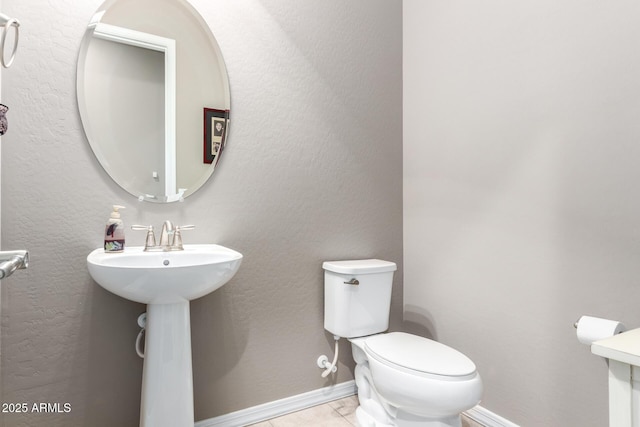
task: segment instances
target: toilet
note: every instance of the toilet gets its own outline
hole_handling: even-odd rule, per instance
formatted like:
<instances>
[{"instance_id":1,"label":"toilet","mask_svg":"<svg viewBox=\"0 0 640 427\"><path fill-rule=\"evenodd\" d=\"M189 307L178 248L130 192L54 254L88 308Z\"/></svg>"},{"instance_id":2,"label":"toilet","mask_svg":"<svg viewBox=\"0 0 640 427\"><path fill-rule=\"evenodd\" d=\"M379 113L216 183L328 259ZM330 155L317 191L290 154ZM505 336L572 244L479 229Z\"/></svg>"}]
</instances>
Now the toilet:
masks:
<instances>
[{"instance_id":1,"label":"toilet","mask_svg":"<svg viewBox=\"0 0 640 427\"><path fill-rule=\"evenodd\" d=\"M461 427L461 413L480 403L483 386L475 365L468 357L454 349L433 340L402 332L384 333L388 328L393 276L397 267L395 263L376 259L323 262L325 293L324 328L335 336L346 338L351 342L353 357L356 363L355 374L359 403L356 413L359 425L363 427Z\"/></svg>"}]
</instances>

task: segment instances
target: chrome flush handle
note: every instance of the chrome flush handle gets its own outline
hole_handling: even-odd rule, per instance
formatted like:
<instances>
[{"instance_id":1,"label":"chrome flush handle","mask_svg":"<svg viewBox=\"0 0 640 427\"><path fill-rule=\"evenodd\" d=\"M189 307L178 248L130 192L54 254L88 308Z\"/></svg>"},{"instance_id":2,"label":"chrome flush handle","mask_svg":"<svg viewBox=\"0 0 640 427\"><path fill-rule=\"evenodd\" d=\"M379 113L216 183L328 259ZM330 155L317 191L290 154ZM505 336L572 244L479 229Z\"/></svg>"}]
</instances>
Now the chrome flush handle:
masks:
<instances>
[{"instance_id":1,"label":"chrome flush handle","mask_svg":"<svg viewBox=\"0 0 640 427\"><path fill-rule=\"evenodd\" d=\"M353 285L359 285L359 281L355 278L350 279L352 280L346 281L345 280L344 284Z\"/></svg>"}]
</instances>

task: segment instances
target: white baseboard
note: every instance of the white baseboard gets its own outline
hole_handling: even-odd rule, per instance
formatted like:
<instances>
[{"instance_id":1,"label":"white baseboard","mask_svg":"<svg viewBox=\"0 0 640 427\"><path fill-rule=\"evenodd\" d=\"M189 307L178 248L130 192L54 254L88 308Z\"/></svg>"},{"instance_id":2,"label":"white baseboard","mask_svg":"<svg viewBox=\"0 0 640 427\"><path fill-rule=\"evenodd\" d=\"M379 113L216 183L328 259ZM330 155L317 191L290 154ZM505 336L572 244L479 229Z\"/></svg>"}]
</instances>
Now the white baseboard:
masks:
<instances>
[{"instance_id":1,"label":"white baseboard","mask_svg":"<svg viewBox=\"0 0 640 427\"><path fill-rule=\"evenodd\" d=\"M354 380L315 390L294 396L252 407L216 417L196 422L194 427L238 427L250 425L274 418L356 394L357 388ZM480 406L476 406L465 412L466 416L486 427L521 427Z\"/></svg>"},{"instance_id":2,"label":"white baseboard","mask_svg":"<svg viewBox=\"0 0 640 427\"><path fill-rule=\"evenodd\" d=\"M356 394L357 390L354 380L315 390L298 395L267 403L205 420L197 421L194 427L237 427L249 425L318 405Z\"/></svg>"},{"instance_id":3,"label":"white baseboard","mask_svg":"<svg viewBox=\"0 0 640 427\"><path fill-rule=\"evenodd\" d=\"M478 405L465 412L465 415L471 419L481 424L486 427L521 427L516 424L486 409Z\"/></svg>"}]
</instances>

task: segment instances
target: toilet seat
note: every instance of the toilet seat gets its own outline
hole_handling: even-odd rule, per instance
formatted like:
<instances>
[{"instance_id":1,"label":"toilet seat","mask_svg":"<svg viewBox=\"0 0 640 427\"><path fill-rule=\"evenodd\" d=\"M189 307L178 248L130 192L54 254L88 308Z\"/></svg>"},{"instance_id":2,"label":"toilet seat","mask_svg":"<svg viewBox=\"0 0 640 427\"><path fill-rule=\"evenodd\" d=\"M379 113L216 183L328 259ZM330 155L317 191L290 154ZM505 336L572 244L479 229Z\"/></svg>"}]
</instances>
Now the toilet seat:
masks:
<instances>
[{"instance_id":1,"label":"toilet seat","mask_svg":"<svg viewBox=\"0 0 640 427\"><path fill-rule=\"evenodd\" d=\"M443 380L466 380L472 378L476 375L476 366L468 357L456 350L441 343L425 338L401 332L394 332L368 337L364 343L365 352L380 363L413 375L433 377Z\"/></svg>"}]
</instances>

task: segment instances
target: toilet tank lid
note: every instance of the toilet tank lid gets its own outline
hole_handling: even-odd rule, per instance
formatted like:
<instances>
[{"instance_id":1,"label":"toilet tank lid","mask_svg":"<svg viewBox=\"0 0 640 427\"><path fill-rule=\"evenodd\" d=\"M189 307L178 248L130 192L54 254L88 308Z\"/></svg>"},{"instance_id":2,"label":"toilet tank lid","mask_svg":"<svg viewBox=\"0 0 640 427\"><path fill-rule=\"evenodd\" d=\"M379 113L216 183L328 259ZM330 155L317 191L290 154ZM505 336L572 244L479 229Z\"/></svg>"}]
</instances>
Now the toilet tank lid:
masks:
<instances>
[{"instance_id":1,"label":"toilet tank lid","mask_svg":"<svg viewBox=\"0 0 640 427\"><path fill-rule=\"evenodd\" d=\"M397 268L396 264L392 262L375 259L365 259L361 260L329 261L323 262L323 269L329 271L342 274L369 274L395 271Z\"/></svg>"}]
</instances>

